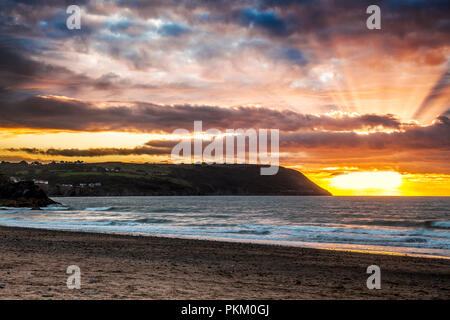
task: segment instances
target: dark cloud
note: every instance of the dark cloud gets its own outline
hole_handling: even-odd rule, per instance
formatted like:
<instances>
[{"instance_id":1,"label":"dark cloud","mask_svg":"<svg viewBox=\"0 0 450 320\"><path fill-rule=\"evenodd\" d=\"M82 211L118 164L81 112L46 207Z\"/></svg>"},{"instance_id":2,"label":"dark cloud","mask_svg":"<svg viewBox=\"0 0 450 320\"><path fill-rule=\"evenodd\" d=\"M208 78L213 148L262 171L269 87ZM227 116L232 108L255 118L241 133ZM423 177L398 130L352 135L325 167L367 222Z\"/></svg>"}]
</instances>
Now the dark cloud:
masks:
<instances>
[{"instance_id":1,"label":"dark cloud","mask_svg":"<svg viewBox=\"0 0 450 320\"><path fill-rule=\"evenodd\" d=\"M189 32L190 31L188 27L181 24L174 23L170 23L162 26L158 29L158 33L163 36L170 37L176 37Z\"/></svg>"},{"instance_id":2,"label":"dark cloud","mask_svg":"<svg viewBox=\"0 0 450 320\"><path fill-rule=\"evenodd\" d=\"M388 133L382 132L377 132L366 135L362 135L351 132L312 132L288 133L280 135L280 143L281 147L290 149L313 148L326 148L338 150L344 149L375 150L388 150L395 152L402 150L421 150L436 149L450 151L450 121L448 117L440 115L433 125L423 127L417 126L407 127L404 131Z\"/></svg>"},{"instance_id":3,"label":"dark cloud","mask_svg":"<svg viewBox=\"0 0 450 320\"><path fill-rule=\"evenodd\" d=\"M162 148L154 148L143 146L139 147L131 148L102 148L80 149L56 149L52 148L48 149L26 148L10 148L6 151L13 152L21 152L34 155L56 156L75 157L88 157L111 156L118 156L141 155L170 155L172 149Z\"/></svg>"},{"instance_id":4,"label":"dark cloud","mask_svg":"<svg viewBox=\"0 0 450 320\"><path fill-rule=\"evenodd\" d=\"M239 45L242 50L253 50L256 52L262 52L268 57L276 61L282 61L287 62L291 65L297 65L302 66L306 65L308 61L303 55L302 51L290 45L275 45L271 42L260 39L253 40L243 41Z\"/></svg>"},{"instance_id":5,"label":"dark cloud","mask_svg":"<svg viewBox=\"0 0 450 320\"><path fill-rule=\"evenodd\" d=\"M292 63L300 65L305 65L307 62L300 50L290 47L282 47L279 53L282 58Z\"/></svg>"},{"instance_id":6,"label":"dark cloud","mask_svg":"<svg viewBox=\"0 0 450 320\"><path fill-rule=\"evenodd\" d=\"M441 115L434 124L427 127L413 127L401 132L386 133L380 132L363 135L347 132L308 132L282 133L280 137L280 152L295 152L314 149L335 150L347 151L335 156L342 157L351 157L352 150L357 150L359 155L365 152L366 156L381 152L391 159L394 154L404 152L423 152L427 150L432 153L438 151L442 153L438 160L442 160L442 155L450 154L450 119ZM21 152L33 155L77 157L94 157L115 155L119 156L138 155L170 155L173 148L180 140L150 140L145 145L132 148L103 148L81 149L60 149L10 148L6 151L15 152ZM429 159L431 157L421 156L422 160ZM210 142L204 141L203 148Z\"/></svg>"},{"instance_id":7,"label":"dark cloud","mask_svg":"<svg viewBox=\"0 0 450 320\"><path fill-rule=\"evenodd\" d=\"M228 57L240 54L233 50L234 43L225 39L229 32L235 32L236 40L243 36L241 30L251 30L248 36L252 39L264 39L272 41L271 45L284 49L275 54L269 50L267 57L271 59L279 59L303 66L308 58L309 63L314 50L307 45L318 40L329 50L330 41L339 39L376 42L380 51L387 55L398 56L410 49L425 51L442 47L450 41L449 1L402 1L386 0L377 2L382 8L382 32L369 34L365 24L365 8L374 2L369 0L348 0L344 1L328 0L245 0L239 1L227 0L181 0L125 1L119 0L102 3L86 0L77 2L85 11L103 18L110 17L114 14L120 16L119 21L96 22L94 18L83 17L81 30L67 30L65 23L67 16L65 9L71 1L4 1L0 17L0 33L27 42L29 52L39 50L44 54L49 51L39 46L56 46L64 41L80 42L79 46L86 46L86 50L94 48L116 59L126 61L136 69L148 69L155 66L155 61L167 53L182 52L202 52L207 57L211 56L213 50L200 50L208 45L202 40L205 33L216 35L223 42L220 51L234 53ZM431 54L423 52L424 59L434 64L445 63L445 55L438 53ZM158 18L164 23L154 30L147 24L149 18ZM162 35L161 39L149 39L144 36L150 30ZM172 41L177 37L187 34L193 37L194 41ZM223 27L224 22L238 28L231 31ZM260 47L261 53L266 53L266 47ZM170 44L164 42L172 40Z\"/></svg>"},{"instance_id":8,"label":"dark cloud","mask_svg":"<svg viewBox=\"0 0 450 320\"><path fill-rule=\"evenodd\" d=\"M203 17L209 17L201 21L212 23L220 21L227 21L246 28L251 26L262 31L275 36L288 36L292 33L305 33L314 30L318 33L324 32L345 33L357 29L362 34L367 34L365 27L365 10L369 5L376 4L383 9L383 24L390 28L385 32L402 36L415 33L424 34L431 31L445 32L448 24L448 13L450 9L450 2L446 0L382 0L375 3L370 0L270 0L180 0L126 1L122 0L108 1L109 6L99 4L96 0L77 1L77 5L85 7L87 11L100 14L110 14L112 10L119 12L126 8L129 13L145 18L166 17L172 16L174 12L181 13L187 20L197 21L198 12L202 12ZM4 20L0 24L5 26L13 24L13 19L8 20L7 16L21 16L20 22L31 30L32 26L40 28L37 24L41 21L47 21L54 26L54 33L59 34L58 30L66 18L64 10L68 5L74 4L69 1L14 1L6 0L4 6ZM122 30L126 30L130 23L121 23L116 26ZM326 21L335 26L335 30L323 30L328 27ZM170 28L179 29L175 24ZM35 7L39 5L40 13ZM342 29L343 24L348 27Z\"/></svg>"},{"instance_id":9,"label":"dark cloud","mask_svg":"<svg viewBox=\"0 0 450 320\"><path fill-rule=\"evenodd\" d=\"M7 41L0 44L0 99L3 93L3 100L14 94L18 90L16 86L25 85L38 88L43 84L50 83L54 85L58 93L67 94L73 94L79 91L96 89L113 92L120 91L132 88L149 89L157 88L157 86L134 84L130 80L122 78L113 72L107 73L97 78L93 78L83 74L74 72L64 67L56 66L32 59L24 52L17 48L17 40ZM188 84L167 84L182 87L188 87ZM38 89L29 91L25 96L35 94Z\"/></svg>"},{"instance_id":10,"label":"dark cloud","mask_svg":"<svg viewBox=\"0 0 450 320\"><path fill-rule=\"evenodd\" d=\"M200 106L184 105L168 106L138 102L131 107L118 105L105 108L100 108L88 102L50 97L34 96L21 101L0 104L0 110L4 116L0 120L0 127L7 128L22 128L53 129L83 131L139 131L144 132L161 131L170 132L178 128L191 129L194 121L201 120L205 129L210 128L225 129L230 128L277 128L283 131L312 130L320 130L343 131L381 127L393 129L401 128L401 122L392 115L381 115L369 114L357 116L342 115L337 118L329 115L314 115L302 114L291 111L279 111L265 108L247 107L226 108L211 106Z\"/></svg>"},{"instance_id":11,"label":"dark cloud","mask_svg":"<svg viewBox=\"0 0 450 320\"><path fill-rule=\"evenodd\" d=\"M450 7L448 0L388 0L387 3L390 8L399 10L416 9L444 9Z\"/></svg>"},{"instance_id":12,"label":"dark cloud","mask_svg":"<svg viewBox=\"0 0 450 320\"><path fill-rule=\"evenodd\" d=\"M71 73L66 68L53 67L45 64L39 63L24 56L16 51L15 45L5 39L0 45L0 83L2 87L12 87L18 84L35 81L36 77L40 77L45 75L50 76L55 76L59 74L63 74L67 72Z\"/></svg>"},{"instance_id":13,"label":"dark cloud","mask_svg":"<svg viewBox=\"0 0 450 320\"><path fill-rule=\"evenodd\" d=\"M285 21L281 18L274 12L270 11L260 12L257 10L249 8L241 10L236 13L238 23L246 27L251 27L260 28L274 35L282 36L288 33L287 25Z\"/></svg>"},{"instance_id":14,"label":"dark cloud","mask_svg":"<svg viewBox=\"0 0 450 320\"><path fill-rule=\"evenodd\" d=\"M26 56L24 52L18 51L14 41L11 42L3 42L0 46L0 87L4 90L13 91L17 89L16 86L24 84L29 84L39 86L40 83L49 79L63 87L68 91L76 91L81 84L90 84L92 87L96 85L95 81L86 76L72 72L65 67L55 66L34 60Z\"/></svg>"},{"instance_id":15,"label":"dark cloud","mask_svg":"<svg viewBox=\"0 0 450 320\"><path fill-rule=\"evenodd\" d=\"M155 148L168 148L172 149L176 144L180 142L180 140L151 140L144 144L147 146Z\"/></svg>"},{"instance_id":16,"label":"dark cloud","mask_svg":"<svg viewBox=\"0 0 450 320\"><path fill-rule=\"evenodd\" d=\"M133 24L131 21L127 20L121 20L119 21L118 21L108 24L109 29L113 32L119 32L124 31L130 28Z\"/></svg>"}]
</instances>

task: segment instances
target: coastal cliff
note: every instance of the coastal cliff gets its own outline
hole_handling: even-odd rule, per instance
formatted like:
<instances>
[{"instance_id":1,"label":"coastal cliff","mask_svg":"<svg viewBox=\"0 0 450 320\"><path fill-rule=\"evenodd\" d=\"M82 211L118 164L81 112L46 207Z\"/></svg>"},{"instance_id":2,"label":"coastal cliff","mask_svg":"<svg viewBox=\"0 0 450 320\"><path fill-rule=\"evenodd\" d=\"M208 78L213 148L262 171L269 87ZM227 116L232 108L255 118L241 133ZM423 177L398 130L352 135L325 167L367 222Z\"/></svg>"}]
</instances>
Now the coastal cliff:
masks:
<instances>
[{"instance_id":1,"label":"coastal cliff","mask_svg":"<svg viewBox=\"0 0 450 320\"><path fill-rule=\"evenodd\" d=\"M50 196L144 196L193 195L318 195L331 195L328 191L315 184L299 171L281 167L276 175L264 176L260 174L261 165L195 164L143 164L114 162L98 163L90 163L72 162L43 164L39 163L28 164L24 161L20 163L1 162L0 167L0 172L14 177L18 180L33 180Z\"/></svg>"}]
</instances>

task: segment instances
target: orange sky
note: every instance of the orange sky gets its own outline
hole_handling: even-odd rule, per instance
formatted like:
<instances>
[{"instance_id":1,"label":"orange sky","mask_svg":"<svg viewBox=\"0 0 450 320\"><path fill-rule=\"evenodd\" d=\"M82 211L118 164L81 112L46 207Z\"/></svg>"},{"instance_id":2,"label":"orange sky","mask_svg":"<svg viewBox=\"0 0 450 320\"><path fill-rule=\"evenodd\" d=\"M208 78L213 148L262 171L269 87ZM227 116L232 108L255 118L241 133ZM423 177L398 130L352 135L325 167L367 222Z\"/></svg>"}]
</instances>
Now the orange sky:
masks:
<instances>
[{"instance_id":1,"label":"orange sky","mask_svg":"<svg viewBox=\"0 0 450 320\"><path fill-rule=\"evenodd\" d=\"M123 6L121 2L114 1L100 5L88 0L82 8L82 30L65 29L65 9L43 4L37 12L32 5L7 4L1 14L12 18L21 28L0 17L0 34L3 44L0 48L0 112L0 159L8 161L33 160L82 160L88 162L120 161L137 162L170 161L170 154L162 150L161 141L175 140L171 133L177 128L192 130L193 121L202 120L205 128L280 129L280 163L302 171L314 181L336 195L450 195L450 108L449 65L450 43L446 5L441 3L404 2L394 5L388 1L381 1L382 30L367 30L364 1L350 0L340 7L328 1L276 4L261 0L215 4L193 1L189 8L170 1Z\"/></svg>"}]
</instances>

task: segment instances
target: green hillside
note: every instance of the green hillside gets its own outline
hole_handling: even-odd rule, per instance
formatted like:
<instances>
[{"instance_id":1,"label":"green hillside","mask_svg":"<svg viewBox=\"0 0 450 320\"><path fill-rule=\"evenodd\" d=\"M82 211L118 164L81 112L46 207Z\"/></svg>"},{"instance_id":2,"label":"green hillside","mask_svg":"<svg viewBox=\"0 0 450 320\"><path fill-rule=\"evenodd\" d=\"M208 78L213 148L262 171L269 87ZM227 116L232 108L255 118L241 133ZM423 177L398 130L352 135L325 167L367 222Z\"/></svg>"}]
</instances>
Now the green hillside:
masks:
<instances>
[{"instance_id":1,"label":"green hillside","mask_svg":"<svg viewBox=\"0 0 450 320\"><path fill-rule=\"evenodd\" d=\"M25 162L17 163L1 162L0 167L0 173L17 178L19 180L38 180L37 183L51 196L123 196L158 195L330 195L330 193L315 184L298 171L281 167L276 175L270 176L261 176L259 165L210 165L204 164L194 165L116 163L57 163L43 164L37 163L29 164Z\"/></svg>"}]
</instances>

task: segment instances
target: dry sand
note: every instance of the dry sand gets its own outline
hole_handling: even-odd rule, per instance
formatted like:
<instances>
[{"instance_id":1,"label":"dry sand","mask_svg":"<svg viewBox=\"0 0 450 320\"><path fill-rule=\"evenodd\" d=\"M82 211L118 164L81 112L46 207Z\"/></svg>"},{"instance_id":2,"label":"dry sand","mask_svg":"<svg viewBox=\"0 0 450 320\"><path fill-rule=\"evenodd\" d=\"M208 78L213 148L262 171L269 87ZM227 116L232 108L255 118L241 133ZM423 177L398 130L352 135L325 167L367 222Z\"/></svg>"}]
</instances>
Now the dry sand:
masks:
<instances>
[{"instance_id":1,"label":"dry sand","mask_svg":"<svg viewBox=\"0 0 450 320\"><path fill-rule=\"evenodd\" d=\"M450 260L334 251L276 246L218 242L214 241L175 239L158 237L128 236L4 227L0 227L0 299L450 299ZM382 289L369 291L366 286L366 267L373 264L379 265L381 269ZM66 285L67 276L66 269L69 265L78 265L81 269L81 290L69 290Z\"/></svg>"}]
</instances>

